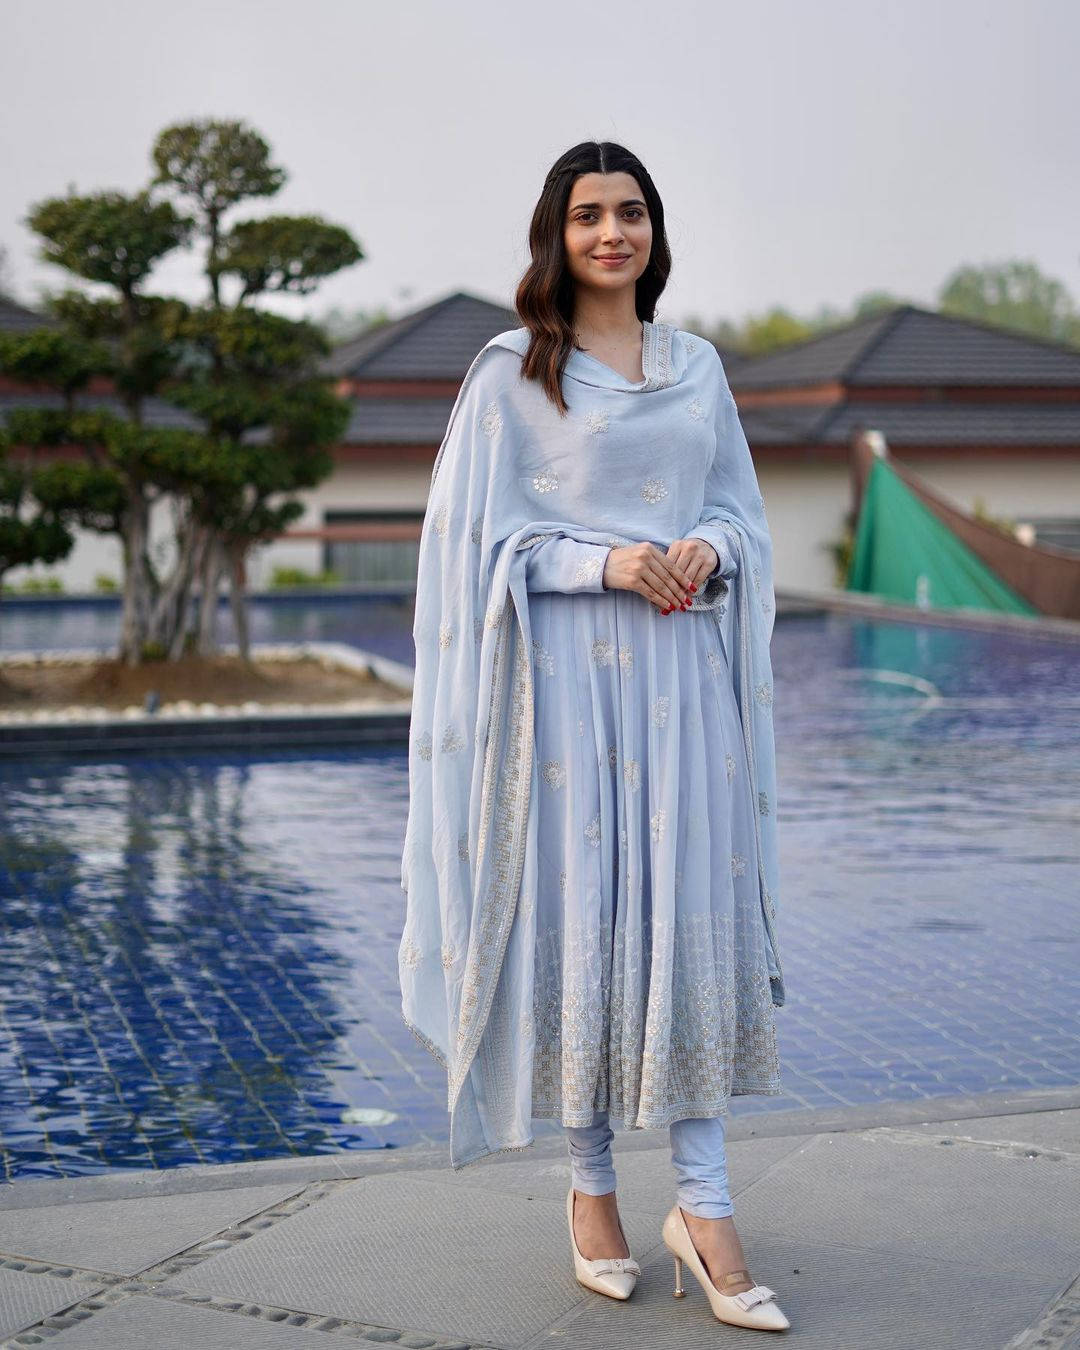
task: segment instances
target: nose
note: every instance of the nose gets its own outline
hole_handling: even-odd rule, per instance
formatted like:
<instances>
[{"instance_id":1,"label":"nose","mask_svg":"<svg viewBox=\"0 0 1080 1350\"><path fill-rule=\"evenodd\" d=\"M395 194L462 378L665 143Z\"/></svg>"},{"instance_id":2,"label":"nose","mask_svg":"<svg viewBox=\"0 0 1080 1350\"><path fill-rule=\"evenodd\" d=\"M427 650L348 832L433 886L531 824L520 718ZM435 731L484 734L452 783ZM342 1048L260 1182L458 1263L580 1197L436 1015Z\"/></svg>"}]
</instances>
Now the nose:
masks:
<instances>
[{"instance_id":1,"label":"nose","mask_svg":"<svg viewBox=\"0 0 1080 1350\"><path fill-rule=\"evenodd\" d=\"M619 224L617 216L613 213L604 219L605 221L602 236L604 244L621 242L624 236Z\"/></svg>"}]
</instances>

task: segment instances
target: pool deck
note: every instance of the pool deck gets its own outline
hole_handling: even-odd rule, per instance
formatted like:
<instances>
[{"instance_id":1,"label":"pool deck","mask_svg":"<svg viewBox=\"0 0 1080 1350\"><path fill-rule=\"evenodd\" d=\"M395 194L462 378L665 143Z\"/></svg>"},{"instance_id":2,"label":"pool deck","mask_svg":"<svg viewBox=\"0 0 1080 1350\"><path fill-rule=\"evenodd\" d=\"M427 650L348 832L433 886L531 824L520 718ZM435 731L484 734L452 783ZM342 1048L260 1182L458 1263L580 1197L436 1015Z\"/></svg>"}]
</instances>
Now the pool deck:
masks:
<instances>
[{"instance_id":1,"label":"pool deck","mask_svg":"<svg viewBox=\"0 0 1080 1350\"><path fill-rule=\"evenodd\" d=\"M685 1299L672 1299L673 1264L659 1237L661 1219L675 1198L666 1131L615 1131L623 1226L644 1274L626 1304L586 1291L573 1279L564 1209L569 1173L563 1141L556 1135L453 1172L444 1146L341 1153L258 1163L14 1182L0 1189L0 1346L127 1347L328 1350L341 1343L391 1343L405 1347L629 1347L750 1345L754 1333L715 1321L699 1286L687 1274ZM1064 1350L1080 1346L1080 1086L823 1110L747 1114L729 1118L729 1161L736 1220L752 1273L775 1290L792 1323L786 1339L803 1347Z\"/></svg>"}]
</instances>

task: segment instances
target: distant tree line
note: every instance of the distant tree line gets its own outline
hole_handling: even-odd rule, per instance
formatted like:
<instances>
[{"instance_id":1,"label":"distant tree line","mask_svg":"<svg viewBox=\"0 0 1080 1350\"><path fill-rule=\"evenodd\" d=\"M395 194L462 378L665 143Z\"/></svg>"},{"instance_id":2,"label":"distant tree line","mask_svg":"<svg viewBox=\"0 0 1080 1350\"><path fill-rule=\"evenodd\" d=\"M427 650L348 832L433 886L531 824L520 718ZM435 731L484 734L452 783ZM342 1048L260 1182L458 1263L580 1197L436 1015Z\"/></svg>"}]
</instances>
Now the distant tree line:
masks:
<instances>
[{"instance_id":1,"label":"distant tree line","mask_svg":"<svg viewBox=\"0 0 1080 1350\"><path fill-rule=\"evenodd\" d=\"M1080 347L1080 308L1063 282L1045 275L1033 261L1013 260L981 266L965 265L956 269L941 286L935 305L940 313L993 324L1023 334ZM799 316L780 305L747 317L742 322L723 321L712 323L693 314L683 326L702 334L724 349L747 355L759 355L907 303L918 303L885 291L873 291L862 295L846 310L823 304L813 315Z\"/></svg>"}]
</instances>

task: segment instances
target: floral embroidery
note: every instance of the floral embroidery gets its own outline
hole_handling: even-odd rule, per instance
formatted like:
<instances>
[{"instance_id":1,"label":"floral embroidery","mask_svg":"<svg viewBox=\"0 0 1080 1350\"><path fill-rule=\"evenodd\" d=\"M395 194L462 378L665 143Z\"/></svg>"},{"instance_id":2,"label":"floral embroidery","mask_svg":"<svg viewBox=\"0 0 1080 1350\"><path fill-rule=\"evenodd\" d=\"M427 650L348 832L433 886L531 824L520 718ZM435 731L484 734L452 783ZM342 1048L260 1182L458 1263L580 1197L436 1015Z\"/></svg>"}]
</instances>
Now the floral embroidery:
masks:
<instances>
[{"instance_id":1,"label":"floral embroidery","mask_svg":"<svg viewBox=\"0 0 1080 1350\"><path fill-rule=\"evenodd\" d=\"M725 758L727 777L729 782L733 780L737 767L735 757L730 753L726 753Z\"/></svg>"},{"instance_id":2,"label":"floral embroidery","mask_svg":"<svg viewBox=\"0 0 1080 1350\"><path fill-rule=\"evenodd\" d=\"M460 861L469 861L469 848L468 833L465 832L459 835L458 842L458 857Z\"/></svg>"},{"instance_id":3,"label":"floral embroidery","mask_svg":"<svg viewBox=\"0 0 1080 1350\"><path fill-rule=\"evenodd\" d=\"M608 746L608 756L610 767L617 767L618 755L617 746L613 744Z\"/></svg>"},{"instance_id":4,"label":"floral embroidery","mask_svg":"<svg viewBox=\"0 0 1080 1350\"><path fill-rule=\"evenodd\" d=\"M765 502L763 497L759 493L756 504L759 513L764 514Z\"/></svg>"},{"instance_id":5,"label":"floral embroidery","mask_svg":"<svg viewBox=\"0 0 1080 1350\"><path fill-rule=\"evenodd\" d=\"M579 732L579 736L584 736L585 729L584 726L584 720L579 718L578 724Z\"/></svg>"},{"instance_id":6,"label":"floral embroidery","mask_svg":"<svg viewBox=\"0 0 1080 1350\"><path fill-rule=\"evenodd\" d=\"M650 819L650 825L652 838L654 842L659 842L665 829L667 811L663 808L659 808Z\"/></svg>"},{"instance_id":7,"label":"floral embroidery","mask_svg":"<svg viewBox=\"0 0 1080 1350\"><path fill-rule=\"evenodd\" d=\"M482 541L482 532L484 516L482 512L477 515L472 524L471 531L471 538L473 543L479 545Z\"/></svg>"},{"instance_id":8,"label":"floral embroidery","mask_svg":"<svg viewBox=\"0 0 1080 1350\"><path fill-rule=\"evenodd\" d=\"M551 655L538 639L532 639L532 646L535 664L545 675L552 676L555 670L554 661Z\"/></svg>"},{"instance_id":9,"label":"floral embroidery","mask_svg":"<svg viewBox=\"0 0 1080 1350\"><path fill-rule=\"evenodd\" d=\"M632 939L613 947L608 933L593 921L573 921L538 929L535 940L532 1021L534 1029L532 1115L552 1117L573 1125L588 1125L598 1104L610 1109L611 1118L649 1128L666 1127L690 1105L703 1116L725 1111L729 1097L747 1091L780 1095L780 1072L770 988L761 943L752 941L753 924L742 925L729 913L705 911L665 920L648 916L633 928Z\"/></svg>"},{"instance_id":10,"label":"floral embroidery","mask_svg":"<svg viewBox=\"0 0 1080 1350\"><path fill-rule=\"evenodd\" d=\"M666 695L661 695L656 698L652 705L651 717L654 724L659 727L666 726L669 712L670 702L670 697Z\"/></svg>"},{"instance_id":11,"label":"floral embroidery","mask_svg":"<svg viewBox=\"0 0 1080 1350\"><path fill-rule=\"evenodd\" d=\"M446 753L456 753L465 747L466 743L465 738L461 735L451 726L446 726L441 744L442 751Z\"/></svg>"},{"instance_id":12,"label":"floral embroidery","mask_svg":"<svg viewBox=\"0 0 1080 1350\"><path fill-rule=\"evenodd\" d=\"M630 675L633 673L633 649L630 644L620 645L618 653L620 665L625 675Z\"/></svg>"},{"instance_id":13,"label":"floral embroidery","mask_svg":"<svg viewBox=\"0 0 1080 1350\"><path fill-rule=\"evenodd\" d=\"M433 743L431 735L425 731L416 739L415 743L418 753L423 760L430 760L432 757Z\"/></svg>"},{"instance_id":14,"label":"floral embroidery","mask_svg":"<svg viewBox=\"0 0 1080 1350\"><path fill-rule=\"evenodd\" d=\"M601 820L598 813L589 823L585 828L585 836L589 843L594 847L598 847L601 841Z\"/></svg>"},{"instance_id":15,"label":"floral embroidery","mask_svg":"<svg viewBox=\"0 0 1080 1350\"><path fill-rule=\"evenodd\" d=\"M561 870L559 876L559 884L561 893L565 896L567 884L567 874L566 870Z\"/></svg>"},{"instance_id":16,"label":"floral embroidery","mask_svg":"<svg viewBox=\"0 0 1080 1350\"><path fill-rule=\"evenodd\" d=\"M442 624L439 629L439 646L443 649L447 648L451 645L453 638L453 629L447 624Z\"/></svg>"},{"instance_id":17,"label":"floral embroidery","mask_svg":"<svg viewBox=\"0 0 1080 1350\"><path fill-rule=\"evenodd\" d=\"M498 628L501 619L504 606L493 600L489 605L485 617L487 626L491 628Z\"/></svg>"},{"instance_id":18,"label":"floral embroidery","mask_svg":"<svg viewBox=\"0 0 1080 1350\"><path fill-rule=\"evenodd\" d=\"M635 759L628 759L624 765L624 776L627 784L631 789L636 790L641 786L641 770L639 762Z\"/></svg>"},{"instance_id":19,"label":"floral embroidery","mask_svg":"<svg viewBox=\"0 0 1080 1350\"><path fill-rule=\"evenodd\" d=\"M764 708L770 708L772 705L772 686L767 683L761 683L755 686L754 692L756 701Z\"/></svg>"},{"instance_id":20,"label":"floral embroidery","mask_svg":"<svg viewBox=\"0 0 1080 1350\"><path fill-rule=\"evenodd\" d=\"M492 400L487 406L480 422L481 428L489 438L493 438L502 428L502 417L496 402Z\"/></svg>"},{"instance_id":21,"label":"floral embroidery","mask_svg":"<svg viewBox=\"0 0 1080 1350\"><path fill-rule=\"evenodd\" d=\"M567 781L567 773L565 768L559 760L551 760L544 763L542 774L549 787L553 790L557 790L565 786Z\"/></svg>"},{"instance_id":22,"label":"floral embroidery","mask_svg":"<svg viewBox=\"0 0 1080 1350\"><path fill-rule=\"evenodd\" d=\"M699 399L695 398L686 405L686 410L689 416L695 420L702 420L705 414Z\"/></svg>"},{"instance_id":23,"label":"floral embroidery","mask_svg":"<svg viewBox=\"0 0 1080 1350\"><path fill-rule=\"evenodd\" d=\"M449 522L449 512L447 507L444 506L437 509L433 516L433 527L440 536L444 536L447 534Z\"/></svg>"},{"instance_id":24,"label":"floral embroidery","mask_svg":"<svg viewBox=\"0 0 1080 1350\"><path fill-rule=\"evenodd\" d=\"M746 873L747 859L743 855L737 854L732 854L731 859L732 876L742 876Z\"/></svg>"},{"instance_id":25,"label":"floral embroidery","mask_svg":"<svg viewBox=\"0 0 1080 1350\"><path fill-rule=\"evenodd\" d=\"M559 489L559 482L557 473L552 470L544 470L533 477L532 484L535 491L539 493L547 493Z\"/></svg>"},{"instance_id":26,"label":"floral embroidery","mask_svg":"<svg viewBox=\"0 0 1080 1350\"><path fill-rule=\"evenodd\" d=\"M604 666L613 665L615 648L612 641L602 638L596 638L591 645L591 656L594 663L598 666Z\"/></svg>"},{"instance_id":27,"label":"floral embroidery","mask_svg":"<svg viewBox=\"0 0 1080 1350\"><path fill-rule=\"evenodd\" d=\"M707 661L713 675L719 677L725 673L726 667L724 660L721 654L714 649L710 649L707 654Z\"/></svg>"},{"instance_id":28,"label":"floral embroidery","mask_svg":"<svg viewBox=\"0 0 1080 1350\"><path fill-rule=\"evenodd\" d=\"M601 575L604 565L604 559L597 554L591 554L582 558L578 563L572 579L573 584L591 584Z\"/></svg>"},{"instance_id":29,"label":"floral embroidery","mask_svg":"<svg viewBox=\"0 0 1080 1350\"><path fill-rule=\"evenodd\" d=\"M399 953L401 964L410 969L416 969L420 964L422 958L419 947L410 939L403 938Z\"/></svg>"},{"instance_id":30,"label":"floral embroidery","mask_svg":"<svg viewBox=\"0 0 1080 1350\"><path fill-rule=\"evenodd\" d=\"M587 431L593 434L607 432L609 423L609 416L607 410L596 410L585 413L584 421Z\"/></svg>"},{"instance_id":31,"label":"floral embroidery","mask_svg":"<svg viewBox=\"0 0 1080 1350\"><path fill-rule=\"evenodd\" d=\"M473 625L474 639L479 642L482 641L484 626L484 620L478 617L473 619Z\"/></svg>"},{"instance_id":32,"label":"floral embroidery","mask_svg":"<svg viewBox=\"0 0 1080 1350\"><path fill-rule=\"evenodd\" d=\"M642 486L641 495L646 502L654 504L660 501L668 495L668 490L665 481L656 477L646 481Z\"/></svg>"},{"instance_id":33,"label":"floral embroidery","mask_svg":"<svg viewBox=\"0 0 1080 1350\"><path fill-rule=\"evenodd\" d=\"M759 813L762 815L768 815L770 811L768 794L764 791L759 791L758 798Z\"/></svg>"},{"instance_id":34,"label":"floral embroidery","mask_svg":"<svg viewBox=\"0 0 1080 1350\"><path fill-rule=\"evenodd\" d=\"M696 340L692 336L684 337L684 347L687 352L691 353L696 350L697 344Z\"/></svg>"},{"instance_id":35,"label":"floral embroidery","mask_svg":"<svg viewBox=\"0 0 1080 1350\"><path fill-rule=\"evenodd\" d=\"M445 969L449 969L453 966L455 959L455 950L450 946L444 944L441 949L441 956L442 964Z\"/></svg>"}]
</instances>

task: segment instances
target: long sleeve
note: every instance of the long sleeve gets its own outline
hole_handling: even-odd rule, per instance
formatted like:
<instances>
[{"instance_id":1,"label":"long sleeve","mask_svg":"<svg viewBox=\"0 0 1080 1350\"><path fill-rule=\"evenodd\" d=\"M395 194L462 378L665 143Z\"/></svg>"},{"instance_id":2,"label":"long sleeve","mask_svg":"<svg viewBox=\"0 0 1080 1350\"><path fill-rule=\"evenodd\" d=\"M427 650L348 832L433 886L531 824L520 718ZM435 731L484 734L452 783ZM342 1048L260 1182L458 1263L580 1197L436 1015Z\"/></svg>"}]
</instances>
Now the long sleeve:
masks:
<instances>
[{"instance_id":1,"label":"long sleeve","mask_svg":"<svg viewBox=\"0 0 1080 1350\"><path fill-rule=\"evenodd\" d=\"M590 592L604 592L603 577L609 546L587 543L563 536L557 536L543 541L531 547L526 572L526 586L531 591Z\"/></svg>"}]
</instances>

